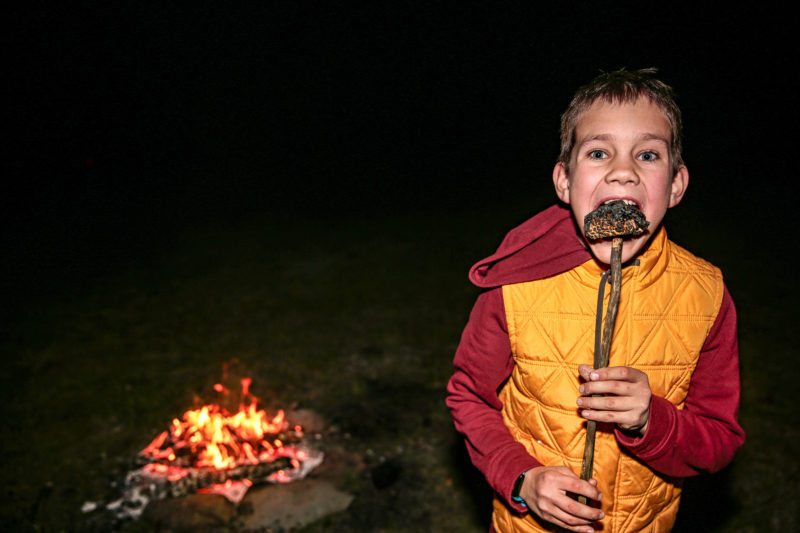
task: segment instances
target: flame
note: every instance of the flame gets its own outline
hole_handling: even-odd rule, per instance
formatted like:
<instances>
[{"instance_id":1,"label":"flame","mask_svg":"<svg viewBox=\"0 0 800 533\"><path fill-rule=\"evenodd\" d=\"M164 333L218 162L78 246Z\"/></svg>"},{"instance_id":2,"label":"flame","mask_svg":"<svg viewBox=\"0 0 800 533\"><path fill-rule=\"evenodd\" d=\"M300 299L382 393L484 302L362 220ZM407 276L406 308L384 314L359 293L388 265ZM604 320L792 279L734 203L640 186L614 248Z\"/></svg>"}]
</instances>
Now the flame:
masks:
<instances>
[{"instance_id":1,"label":"flame","mask_svg":"<svg viewBox=\"0 0 800 533\"><path fill-rule=\"evenodd\" d=\"M241 380L242 390L242 401L237 412L232 415L216 404L205 405L200 408L186 411L180 419L173 419L168 429L157 436L140 454L149 460L184 467L214 468L224 470L243 465L253 465L287 455L284 444L287 438L295 442L302 437L302 428L298 426L289 427L282 409L271 417L262 409L258 409L258 400L249 391L252 379L246 378ZM215 391L223 393L229 392L220 384L215 384Z\"/></svg>"}]
</instances>

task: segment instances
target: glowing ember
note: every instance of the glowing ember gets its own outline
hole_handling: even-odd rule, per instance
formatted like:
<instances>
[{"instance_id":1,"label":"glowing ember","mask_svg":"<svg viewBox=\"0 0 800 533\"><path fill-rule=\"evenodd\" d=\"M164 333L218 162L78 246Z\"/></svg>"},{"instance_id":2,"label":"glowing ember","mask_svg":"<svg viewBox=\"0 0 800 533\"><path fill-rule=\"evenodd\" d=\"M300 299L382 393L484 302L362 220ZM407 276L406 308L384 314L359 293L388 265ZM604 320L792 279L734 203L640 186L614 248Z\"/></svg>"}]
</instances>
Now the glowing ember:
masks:
<instances>
[{"instance_id":1,"label":"glowing ember","mask_svg":"<svg viewBox=\"0 0 800 533\"><path fill-rule=\"evenodd\" d=\"M209 468L226 470L245 465L254 465L273 461L281 456L296 460L286 445L297 442L304 436L300 425L290 428L283 410L279 410L275 416L269 417L265 411L257 408L258 400L248 392L252 379L246 378L241 380L242 388L242 400L237 413L231 414L218 405L206 405L198 409L186 411L181 419L175 418L168 429L156 437L140 454L144 460L181 467ZM226 389L219 383L213 387L219 392L227 393Z\"/></svg>"}]
</instances>

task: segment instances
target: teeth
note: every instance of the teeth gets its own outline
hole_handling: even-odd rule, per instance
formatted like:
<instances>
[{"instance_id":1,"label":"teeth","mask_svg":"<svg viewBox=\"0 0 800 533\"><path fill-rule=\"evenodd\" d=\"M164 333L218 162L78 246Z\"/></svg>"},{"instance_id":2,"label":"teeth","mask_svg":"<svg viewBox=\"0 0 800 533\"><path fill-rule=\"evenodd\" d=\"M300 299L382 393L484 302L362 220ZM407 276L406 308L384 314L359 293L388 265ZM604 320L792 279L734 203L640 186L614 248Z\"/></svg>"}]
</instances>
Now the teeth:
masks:
<instances>
[{"instance_id":1,"label":"teeth","mask_svg":"<svg viewBox=\"0 0 800 533\"><path fill-rule=\"evenodd\" d=\"M627 205L630 206L637 206L636 202L633 201L628 199L622 199L621 201ZM618 201L618 199L612 199L607 201L602 205L605 205L615 201Z\"/></svg>"}]
</instances>

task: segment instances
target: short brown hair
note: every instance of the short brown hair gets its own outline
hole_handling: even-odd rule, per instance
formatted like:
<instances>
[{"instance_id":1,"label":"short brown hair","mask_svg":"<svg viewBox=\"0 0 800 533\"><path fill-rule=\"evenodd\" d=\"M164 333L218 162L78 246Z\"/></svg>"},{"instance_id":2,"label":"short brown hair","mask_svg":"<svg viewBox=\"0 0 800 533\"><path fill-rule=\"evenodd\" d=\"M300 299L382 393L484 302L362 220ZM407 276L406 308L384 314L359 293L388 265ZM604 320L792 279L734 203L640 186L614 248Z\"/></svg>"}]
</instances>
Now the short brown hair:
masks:
<instances>
[{"instance_id":1,"label":"short brown hair","mask_svg":"<svg viewBox=\"0 0 800 533\"><path fill-rule=\"evenodd\" d=\"M675 100L675 92L670 86L655 78L657 68L650 68L628 71L623 68L612 72L603 72L586 85L579 88L561 119L561 150L558 160L569 169L569 161L574 144L577 125L583 113L599 99L609 103L631 103L645 96L663 111L667 118L671 129L670 158L673 174L683 164L682 155L682 120L680 110Z\"/></svg>"}]
</instances>

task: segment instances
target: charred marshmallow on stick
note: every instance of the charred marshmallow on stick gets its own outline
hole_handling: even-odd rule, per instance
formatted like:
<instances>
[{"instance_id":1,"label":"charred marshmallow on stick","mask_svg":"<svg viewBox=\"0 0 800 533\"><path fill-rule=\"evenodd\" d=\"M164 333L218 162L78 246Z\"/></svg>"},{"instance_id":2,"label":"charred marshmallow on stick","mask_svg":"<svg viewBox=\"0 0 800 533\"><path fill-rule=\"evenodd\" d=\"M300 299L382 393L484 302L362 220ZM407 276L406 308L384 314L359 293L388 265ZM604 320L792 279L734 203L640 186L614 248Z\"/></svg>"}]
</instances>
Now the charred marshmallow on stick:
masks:
<instances>
[{"instance_id":1,"label":"charred marshmallow on stick","mask_svg":"<svg viewBox=\"0 0 800 533\"><path fill-rule=\"evenodd\" d=\"M633 201L627 200L613 200L603 204L587 215L584 220L584 231L587 238L592 241L606 238L623 237L633 237L643 234L649 223Z\"/></svg>"},{"instance_id":2,"label":"charred marshmallow on stick","mask_svg":"<svg viewBox=\"0 0 800 533\"><path fill-rule=\"evenodd\" d=\"M641 235L650 224L633 200L613 200L603 204L584 218L584 232L588 240L612 239L611 261L608 275L610 279L611 288L605 322L602 333L602 339L598 350L594 355L593 367L597 369L607 367L609 363L611 342L619 302L621 283L621 259L623 238ZM588 480L592 478L597 422L590 419L587 423L587 432L581 474L581 479ZM578 501L587 505L586 496L579 496Z\"/></svg>"}]
</instances>

